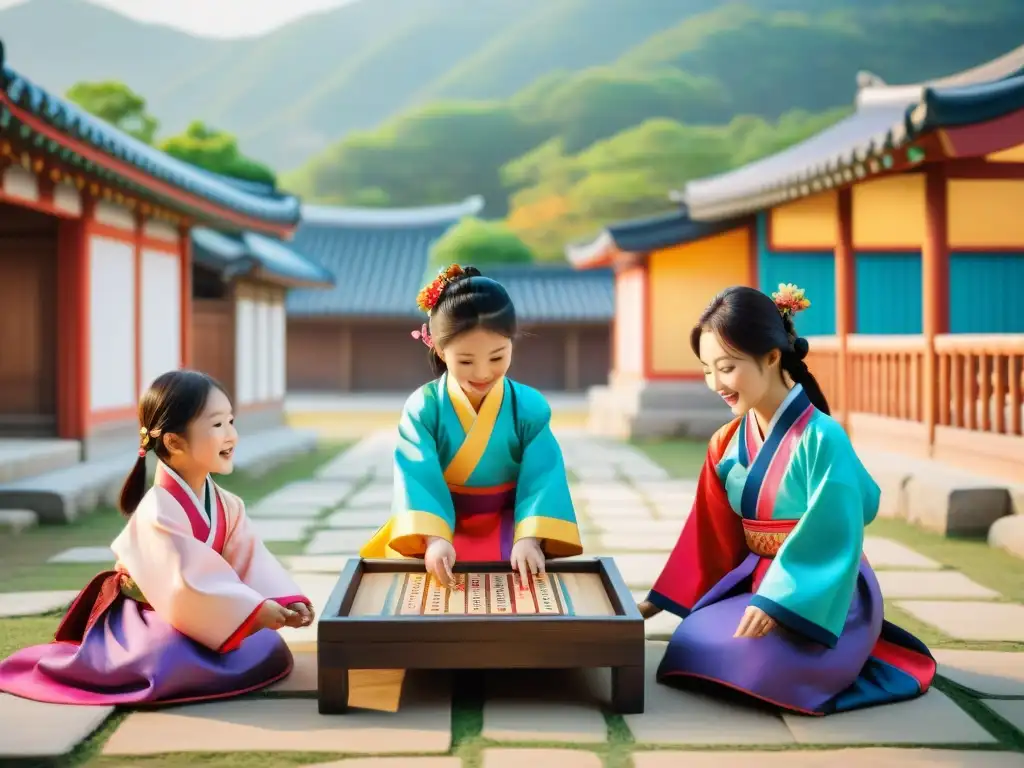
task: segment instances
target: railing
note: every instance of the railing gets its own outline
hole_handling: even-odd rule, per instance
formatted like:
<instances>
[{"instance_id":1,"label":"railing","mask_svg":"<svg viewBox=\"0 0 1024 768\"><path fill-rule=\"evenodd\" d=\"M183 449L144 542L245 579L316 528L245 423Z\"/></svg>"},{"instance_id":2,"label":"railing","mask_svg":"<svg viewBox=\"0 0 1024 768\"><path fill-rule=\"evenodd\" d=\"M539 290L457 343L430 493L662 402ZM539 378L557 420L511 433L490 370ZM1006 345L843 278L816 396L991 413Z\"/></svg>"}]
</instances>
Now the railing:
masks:
<instances>
[{"instance_id":1,"label":"railing","mask_svg":"<svg viewBox=\"0 0 1024 768\"><path fill-rule=\"evenodd\" d=\"M847 336L845 362L841 356L841 344L837 337L811 337L808 364L828 398L834 414L843 418L855 434L871 432L875 440L928 455L948 458L955 453L974 454L973 464L995 461L1008 465L1024 460L1024 401L1024 334L976 335L938 335L930 346L924 336Z\"/></svg>"}]
</instances>

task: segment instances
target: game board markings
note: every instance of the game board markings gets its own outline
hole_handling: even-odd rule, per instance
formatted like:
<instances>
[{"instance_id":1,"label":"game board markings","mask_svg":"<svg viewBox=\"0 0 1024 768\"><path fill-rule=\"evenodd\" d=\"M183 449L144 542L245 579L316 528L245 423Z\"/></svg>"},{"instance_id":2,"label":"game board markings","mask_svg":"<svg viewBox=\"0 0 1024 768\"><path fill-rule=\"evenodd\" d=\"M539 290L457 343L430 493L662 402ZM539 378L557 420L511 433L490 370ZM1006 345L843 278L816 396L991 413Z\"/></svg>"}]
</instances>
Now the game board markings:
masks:
<instances>
[{"instance_id":1,"label":"game board markings","mask_svg":"<svg viewBox=\"0 0 1024 768\"><path fill-rule=\"evenodd\" d=\"M561 591L561 585L556 574L545 574L547 580L551 588L552 595L554 599L557 609L559 615L563 615L566 613L560 593Z\"/></svg>"},{"instance_id":2,"label":"game board markings","mask_svg":"<svg viewBox=\"0 0 1024 768\"><path fill-rule=\"evenodd\" d=\"M555 593L561 595L565 615L574 616L575 612L570 592L567 585L565 576L562 574L557 574L553 576L558 581L558 587Z\"/></svg>"},{"instance_id":3,"label":"game board markings","mask_svg":"<svg viewBox=\"0 0 1024 768\"><path fill-rule=\"evenodd\" d=\"M420 602L419 613L421 616L427 614L427 604L431 583L434 578L433 574L428 573L424 575L423 582L423 591Z\"/></svg>"},{"instance_id":4,"label":"game board markings","mask_svg":"<svg viewBox=\"0 0 1024 768\"><path fill-rule=\"evenodd\" d=\"M405 594L409 585L409 574L405 574L400 577L396 574L395 578L401 580L401 588L399 592L399 596L396 607L397 614L401 614L405 599Z\"/></svg>"},{"instance_id":5,"label":"game board markings","mask_svg":"<svg viewBox=\"0 0 1024 768\"><path fill-rule=\"evenodd\" d=\"M510 574L506 574L504 577L506 583L506 587L508 591L510 605L512 614L517 616L518 610L517 601L515 597L514 586L513 580Z\"/></svg>"},{"instance_id":6,"label":"game board markings","mask_svg":"<svg viewBox=\"0 0 1024 768\"><path fill-rule=\"evenodd\" d=\"M398 586L400 579L398 574L394 574L391 579L391 583L386 594L381 615L392 615L394 612L394 605L395 591Z\"/></svg>"},{"instance_id":7,"label":"game board markings","mask_svg":"<svg viewBox=\"0 0 1024 768\"><path fill-rule=\"evenodd\" d=\"M537 614L541 613L540 606L540 602L537 595L536 591L536 587L534 579L530 578L529 581L529 590L534 603L535 611Z\"/></svg>"}]
</instances>

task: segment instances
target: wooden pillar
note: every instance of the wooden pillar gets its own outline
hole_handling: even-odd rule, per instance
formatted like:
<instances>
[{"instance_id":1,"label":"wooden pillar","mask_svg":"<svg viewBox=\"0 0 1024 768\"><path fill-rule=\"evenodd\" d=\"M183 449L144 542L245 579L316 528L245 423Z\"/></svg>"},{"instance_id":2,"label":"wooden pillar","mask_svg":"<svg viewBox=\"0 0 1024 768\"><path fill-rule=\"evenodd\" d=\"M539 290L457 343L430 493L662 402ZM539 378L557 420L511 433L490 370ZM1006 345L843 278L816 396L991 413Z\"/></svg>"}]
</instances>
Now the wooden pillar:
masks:
<instances>
[{"instance_id":1,"label":"wooden pillar","mask_svg":"<svg viewBox=\"0 0 1024 768\"><path fill-rule=\"evenodd\" d=\"M948 403L942 405L938 401L938 369L934 346L935 336L949 332L949 281L948 210L946 168L943 163L933 163L926 166L925 209L926 220L922 256L922 303L923 307L922 328L925 344L925 354L923 370L924 417L927 430L929 452L934 444L935 430L940 407L948 407Z\"/></svg>"},{"instance_id":2,"label":"wooden pillar","mask_svg":"<svg viewBox=\"0 0 1024 768\"><path fill-rule=\"evenodd\" d=\"M85 437L89 409L90 331L90 316L89 305L90 275L89 242L85 222L91 215L91 202L88 211L80 219L61 219L58 224L58 252L57 291L59 298L56 308L58 329L57 386L57 430L60 438L80 440Z\"/></svg>"},{"instance_id":3,"label":"wooden pillar","mask_svg":"<svg viewBox=\"0 0 1024 768\"><path fill-rule=\"evenodd\" d=\"M565 343L565 390L571 392L579 391L581 387L580 378L580 345L579 328L571 327L566 330L564 339Z\"/></svg>"},{"instance_id":4,"label":"wooden pillar","mask_svg":"<svg viewBox=\"0 0 1024 768\"><path fill-rule=\"evenodd\" d=\"M193 359L192 338L192 310L193 292L191 226L185 225L179 228L180 282L179 286L181 302L180 332L181 368L191 367Z\"/></svg>"},{"instance_id":5,"label":"wooden pillar","mask_svg":"<svg viewBox=\"0 0 1024 768\"><path fill-rule=\"evenodd\" d=\"M834 412L842 425L848 430L851 406L850 383L851 368L848 356L848 336L856 331L856 273L852 231L852 189L846 186L837 192L837 232L834 252L835 298L836 305L835 332L838 343L837 375Z\"/></svg>"},{"instance_id":6,"label":"wooden pillar","mask_svg":"<svg viewBox=\"0 0 1024 768\"><path fill-rule=\"evenodd\" d=\"M143 275L144 264L143 245L145 230L145 217L138 212L134 216L135 225L133 246L134 254L134 333L135 377L134 390L137 398L141 396L143 389L142 359L143 355L143 319L142 310L144 298Z\"/></svg>"}]
</instances>

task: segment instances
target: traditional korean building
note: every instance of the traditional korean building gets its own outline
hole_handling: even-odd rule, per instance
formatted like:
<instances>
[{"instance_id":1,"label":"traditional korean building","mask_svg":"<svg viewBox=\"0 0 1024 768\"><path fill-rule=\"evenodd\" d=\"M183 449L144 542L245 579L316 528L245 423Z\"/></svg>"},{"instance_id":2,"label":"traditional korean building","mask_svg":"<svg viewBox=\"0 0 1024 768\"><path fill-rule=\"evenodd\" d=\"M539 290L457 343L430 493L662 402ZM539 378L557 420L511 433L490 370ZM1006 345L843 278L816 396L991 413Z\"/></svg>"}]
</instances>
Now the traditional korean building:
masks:
<instances>
[{"instance_id":1,"label":"traditional korean building","mask_svg":"<svg viewBox=\"0 0 1024 768\"><path fill-rule=\"evenodd\" d=\"M296 198L255 192L179 161L124 134L38 86L5 64L0 46L0 350L0 437L57 437L81 442L87 458L137 439L135 424L138 395L156 375L166 370L196 363L195 349L205 349L206 338L197 341L194 321L192 232L196 226L219 230L258 248L291 234L299 219L300 207ZM280 393L280 374L272 390Z\"/></svg>"},{"instance_id":2,"label":"traditional korean building","mask_svg":"<svg viewBox=\"0 0 1024 768\"><path fill-rule=\"evenodd\" d=\"M782 281L806 287L813 308L799 318L800 331L812 338L813 364L836 410L858 440L995 471L1024 465L1024 440L1021 436L1021 361L1024 350L1024 305L1018 299L1024 280L1024 129L1024 47L981 67L923 85L889 86L873 75L861 74L855 112L830 128L773 156L718 176L691 182L672 196L680 203L679 224L712 231L670 255L627 242L619 246L612 228L588 248L568 249L577 266L599 263L602 243L618 265L617 297L645 277L654 288L642 312L658 319L657 290L677 296L694 292L696 305L708 301L719 283L702 282L702 275L721 263L736 264L723 284L745 282L770 292ZM658 382L658 361L689 356L685 332L696 318L695 306L682 305L675 322L654 320L646 342L653 369L633 376L632 391L649 389ZM677 413L674 419L637 418L636 397L614 387L601 395L604 405L618 403L625 431L688 429L695 421ZM700 268L683 256L703 244L709 263ZM618 301L616 323L624 323L623 312L639 313L628 301ZM668 379L678 390L693 372L680 369Z\"/></svg>"},{"instance_id":3,"label":"traditional korean building","mask_svg":"<svg viewBox=\"0 0 1024 768\"><path fill-rule=\"evenodd\" d=\"M295 290L287 296L288 348L287 380L289 392L410 392L430 377L426 349L409 335L425 321L414 299L427 278L431 246L457 221L480 212L483 200L472 198L457 204L410 209L369 209L303 206L302 221L292 245L335 276L333 290ZM503 266L483 269L506 286L516 304L526 334L520 342L511 375L546 390L580 390L607 380L609 329L613 309L611 272L603 271L588 275L557 267Z\"/></svg>"}]
</instances>

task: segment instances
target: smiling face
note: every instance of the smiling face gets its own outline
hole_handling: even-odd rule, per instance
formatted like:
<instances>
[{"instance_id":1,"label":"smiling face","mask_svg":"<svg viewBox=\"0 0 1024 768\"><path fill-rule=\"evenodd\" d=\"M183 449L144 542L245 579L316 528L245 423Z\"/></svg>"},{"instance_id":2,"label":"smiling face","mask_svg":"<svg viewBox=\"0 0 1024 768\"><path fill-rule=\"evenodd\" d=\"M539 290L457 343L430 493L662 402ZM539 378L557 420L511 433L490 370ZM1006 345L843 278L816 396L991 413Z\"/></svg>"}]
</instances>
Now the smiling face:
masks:
<instances>
[{"instance_id":1,"label":"smiling face","mask_svg":"<svg viewBox=\"0 0 1024 768\"><path fill-rule=\"evenodd\" d=\"M711 331L700 334L700 357L707 386L722 397L735 415L742 415L761 402L772 387L773 377L778 377L779 350L774 350L762 359L758 360L729 348Z\"/></svg>"},{"instance_id":2,"label":"smiling face","mask_svg":"<svg viewBox=\"0 0 1024 768\"><path fill-rule=\"evenodd\" d=\"M480 326L459 335L437 350L438 354L445 363L449 373L456 381L467 395L478 400L482 399L500 378L506 374L511 364L512 348L512 340Z\"/></svg>"},{"instance_id":3,"label":"smiling face","mask_svg":"<svg viewBox=\"0 0 1024 768\"><path fill-rule=\"evenodd\" d=\"M184 436L170 434L164 439L170 454L172 468L184 477L204 477L208 474L230 474L233 470L233 453L238 437L234 424L233 408L229 399L220 389L214 387L210 391L203 409L189 425Z\"/></svg>"}]
</instances>

